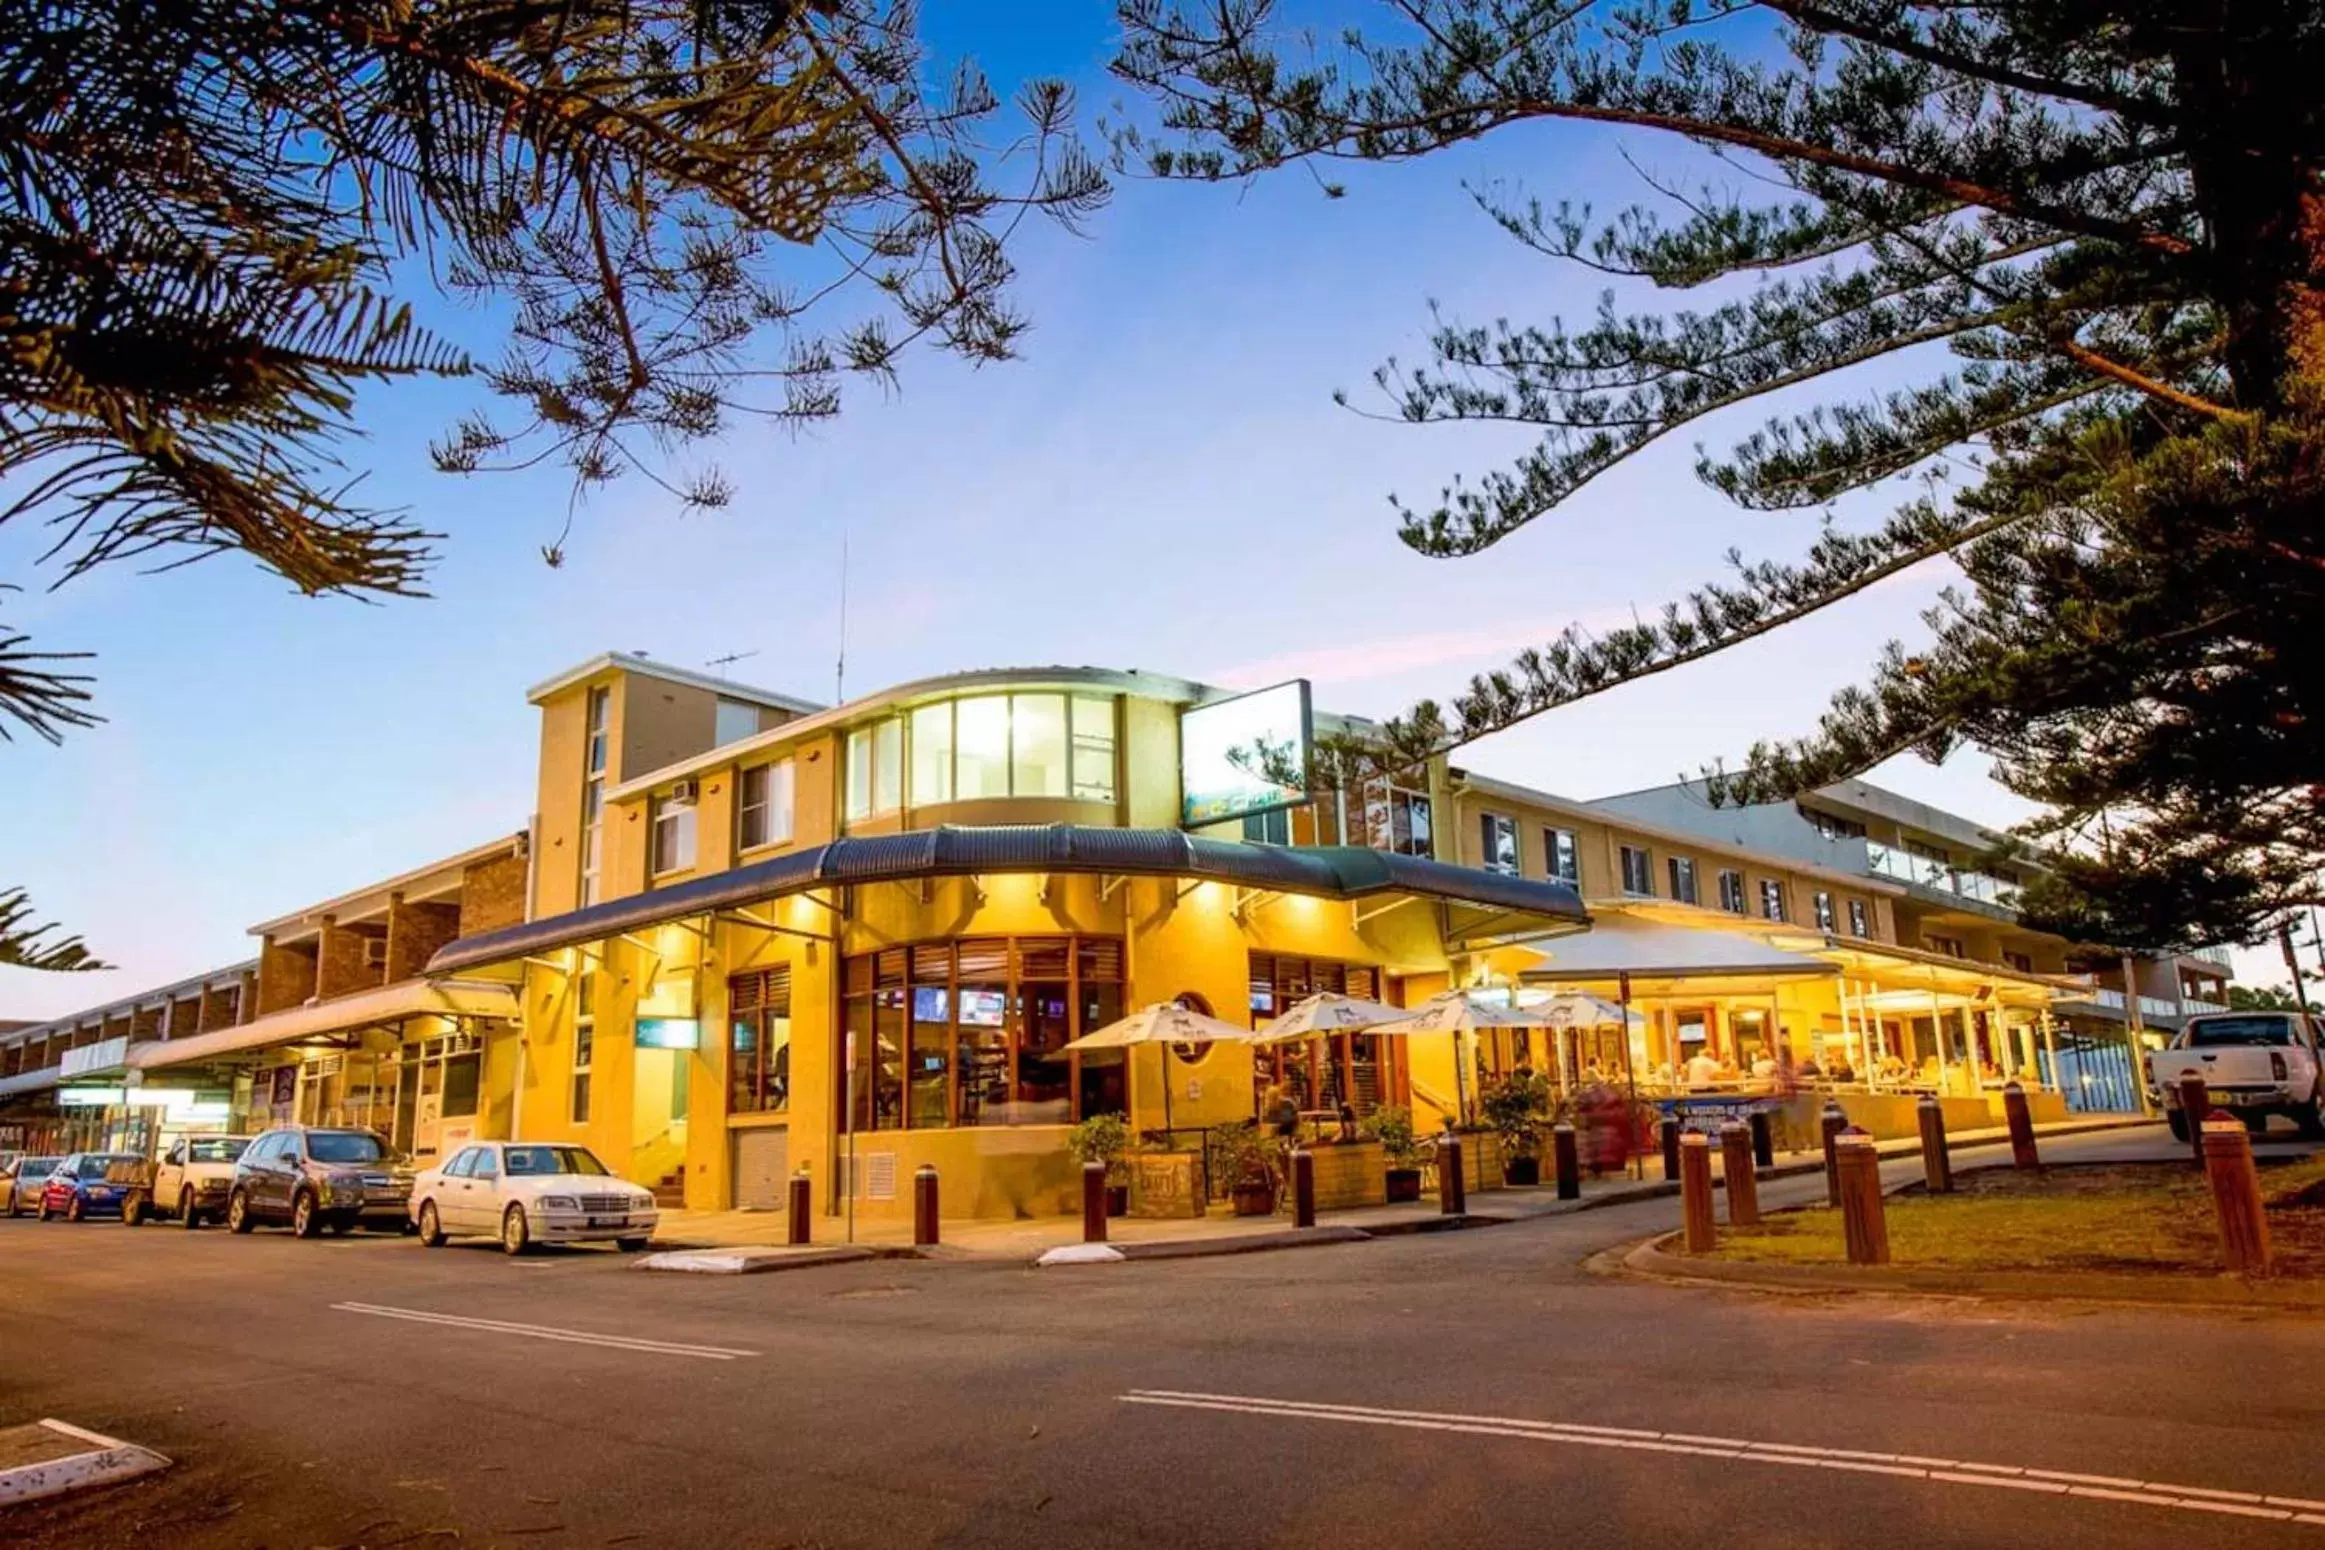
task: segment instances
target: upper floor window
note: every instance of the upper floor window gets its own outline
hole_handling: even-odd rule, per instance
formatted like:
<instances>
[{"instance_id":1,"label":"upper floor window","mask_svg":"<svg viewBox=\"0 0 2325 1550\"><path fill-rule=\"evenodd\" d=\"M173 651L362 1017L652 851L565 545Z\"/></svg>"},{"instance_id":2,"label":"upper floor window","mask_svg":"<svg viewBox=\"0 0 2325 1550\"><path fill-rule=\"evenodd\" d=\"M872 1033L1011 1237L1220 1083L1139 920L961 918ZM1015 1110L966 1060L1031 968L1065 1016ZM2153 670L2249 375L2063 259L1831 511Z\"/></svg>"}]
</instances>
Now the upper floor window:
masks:
<instances>
[{"instance_id":1,"label":"upper floor window","mask_svg":"<svg viewBox=\"0 0 2325 1550\"><path fill-rule=\"evenodd\" d=\"M1651 897L1654 892L1650 853L1647 849L1625 845L1620 848L1621 878L1623 891L1628 894Z\"/></svg>"},{"instance_id":2,"label":"upper floor window","mask_svg":"<svg viewBox=\"0 0 2325 1550\"><path fill-rule=\"evenodd\" d=\"M1284 845L1293 844L1292 814L1289 808L1278 808L1264 812L1247 814L1242 821L1243 839L1251 842Z\"/></svg>"},{"instance_id":3,"label":"upper floor window","mask_svg":"<svg viewBox=\"0 0 2325 1550\"><path fill-rule=\"evenodd\" d=\"M738 778L737 819L737 846L741 850L787 842L793 837L794 767L789 760L742 769Z\"/></svg>"},{"instance_id":4,"label":"upper floor window","mask_svg":"<svg viewBox=\"0 0 2325 1550\"><path fill-rule=\"evenodd\" d=\"M586 743L580 843L580 901L584 906L597 902L600 896L600 870L603 835L603 802L608 756L610 689L602 687L589 690L586 702Z\"/></svg>"},{"instance_id":5,"label":"upper floor window","mask_svg":"<svg viewBox=\"0 0 2325 1550\"><path fill-rule=\"evenodd\" d=\"M1674 901L1690 905L1698 904L1696 864L1692 858L1670 857L1667 863L1671 897Z\"/></svg>"},{"instance_id":6,"label":"upper floor window","mask_svg":"<svg viewBox=\"0 0 2325 1550\"><path fill-rule=\"evenodd\" d=\"M1906 836L1903 840L1903 847L1909 854L1937 862L1950 864L1952 859L1950 851L1944 846Z\"/></svg>"},{"instance_id":7,"label":"upper floor window","mask_svg":"<svg viewBox=\"0 0 2325 1550\"><path fill-rule=\"evenodd\" d=\"M845 816L851 820L896 810L903 805L903 721L892 717L851 731L847 738L845 790Z\"/></svg>"},{"instance_id":8,"label":"upper floor window","mask_svg":"<svg viewBox=\"0 0 2325 1550\"><path fill-rule=\"evenodd\" d=\"M692 782L685 782L670 792L653 799L651 822L651 870L656 875L692 869L696 858L696 807Z\"/></svg>"},{"instance_id":9,"label":"upper floor window","mask_svg":"<svg viewBox=\"0 0 2325 1550\"><path fill-rule=\"evenodd\" d=\"M1868 909L1865 900L1852 898L1848 902L1848 914L1851 934L1861 938L1870 937L1871 933Z\"/></svg>"},{"instance_id":10,"label":"upper floor window","mask_svg":"<svg viewBox=\"0 0 2325 1550\"><path fill-rule=\"evenodd\" d=\"M1761 911L1764 918L1782 923L1788 919L1784 884L1778 879L1763 879L1760 884Z\"/></svg>"},{"instance_id":11,"label":"upper floor window","mask_svg":"<svg viewBox=\"0 0 2325 1550\"><path fill-rule=\"evenodd\" d=\"M761 730L758 707L735 700L721 698L716 701L714 720L714 747L721 747L754 735Z\"/></svg>"},{"instance_id":12,"label":"upper floor window","mask_svg":"<svg viewBox=\"0 0 2325 1550\"><path fill-rule=\"evenodd\" d=\"M1942 935L1926 935L1925 940L1927 950L1955 958L1964 958L1966 954L1963 941L1957 937Z\"/></svg>"},{"instance_id":13,"label":"upper floor window","mask_svg":"<svg viewBox=\"0 0 2325 1550\"><path fill-rule=\"evenodd\" d=\"M2003 957L2008 966L2023 973L2034 973L2034 965L2030 954L2005 949Z\"/></svg>"},{"instance_id":14,"label":"upper floor window","mask_svg":"<svg viewBox=\"0 0 2325 1550\"><path fill-rule=\"evenodd\" d=\"M1832 840L1867 836L1866 826L1861 822L1810 807L1800 807L1799 812L1825 839Z\"/></svg>"},{"instance_id":15,"label":"upper floor window","mask_svg":"<svg viewBox=\"0 0 2325 1550\"><path fill-rule=\"evenodd\" d=\"M1488 870L1513 876L1520 875L1518 830L1515 821L1501 814L1485 813L1481 815L1482 864Z\"/></svg>"},{"instance_id":16,"label":"upper floor window","mask_svg":"<svg viewBox=\"0 0 2325 1550\"><path fill-rule=\"evenodd\" d=\"M596 973L586 969L575 977L576 1009L571 1079L570 1104L573 1124L587 1124L591 1118L592 1074L596 1017Z\"/></svg>"},{"instance_id":17,"label":"upper floor window","mask_svg":"<svg viewBox=\"0 0 2325 1550\"><path fill-rule=\"evenodd\" d=\"M1365 805L1366 841L1371 848L1402 854L1426 857L1434 855L1431 799L1423 793L1376 784L1368 788Z\"/></svg>"},{"instance_id":18,"label":"upper floor window","mask_svg":"<svg viewBox=\"0 0 2325 1550\"><path fill-rule=\"evenodd\" d=\"M602 775L608 767L608 736L610 701L610 688L600 687L589 690L587 701L587 744L585 771L590 776Z\"/></svg>"},{"instance_id":19,"label":"upper floor window","mask_svg":"<svg viewBox=\"0 0 2325 1550\"><path fill-rule=\"evenodd\" d=\"M1571 830L1559 828L1546 828L1544 832L1545 858L1549 876L1553 879L1580 887L1579 851L1576 833Z\"/></svg>"},{"instance_id":20,"label":"upper floor window","mask_svg":"<svg viewBox=\"0 0 2325 1550\"><path fill-rule=\"evenodd\" d=\"M1813 894L1813 906L1816 926L1819 930L1830 932L1837 930L1837 918L1833 897L1829 891L1819 890Z\"/></svg>"},{"instance_id":21,"label":"upper floor window","mask_svg":"<svg viewBox=\"0 0 2325 1550\"><path fill-rule=\"evenodd\" d=\"M1747 914L1745 882L1742 872L1734 870L1721 870L1718 875L1719 904L1722 909L1738 915Z\"/></svg>"},{"instance_id":22,"label":"upper floor window","mask_svg":"<svg viewBox=\"0 0 2325 1550\"><path fill-rule=\"evenodd\" d=\"M1115 699L1044 691L973 696L917 707L910 715L910 803L915 806L1011 797L1059 798L1110 803L1116 799Z\"/></svg>"}]
</instances>

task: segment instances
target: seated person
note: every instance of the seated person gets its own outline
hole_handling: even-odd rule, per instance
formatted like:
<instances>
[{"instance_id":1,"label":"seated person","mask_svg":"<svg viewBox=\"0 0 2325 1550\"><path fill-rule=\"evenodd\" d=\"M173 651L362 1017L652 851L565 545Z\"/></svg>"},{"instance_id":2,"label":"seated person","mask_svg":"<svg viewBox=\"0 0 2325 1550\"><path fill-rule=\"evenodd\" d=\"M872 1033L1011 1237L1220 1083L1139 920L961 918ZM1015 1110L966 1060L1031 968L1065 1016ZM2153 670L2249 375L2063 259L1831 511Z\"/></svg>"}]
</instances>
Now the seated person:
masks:
<instances>
[{"instance_id":1,"label":"seated person","mask_svg":"<svg viewBox=\"0 0 2325 1550\"><path fill-rule=\"evenodd\" d=\"M1685 1065L1685 1083L1690 1088L1704 1088L1717 1084L1722 1078L1722 1064L1706 1050L1699 1050Z\"/></svg>"}]
</instances>

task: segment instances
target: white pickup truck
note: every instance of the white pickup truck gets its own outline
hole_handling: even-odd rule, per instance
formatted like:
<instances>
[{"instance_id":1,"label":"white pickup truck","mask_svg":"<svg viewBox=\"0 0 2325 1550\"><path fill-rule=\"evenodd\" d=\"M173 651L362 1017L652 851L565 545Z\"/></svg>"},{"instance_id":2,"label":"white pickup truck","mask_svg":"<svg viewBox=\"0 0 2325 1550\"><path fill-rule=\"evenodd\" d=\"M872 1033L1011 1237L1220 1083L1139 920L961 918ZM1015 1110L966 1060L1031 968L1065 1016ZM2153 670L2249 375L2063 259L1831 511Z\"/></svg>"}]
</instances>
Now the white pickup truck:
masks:
<instances>
[{"instance_id":1,"label":"white pickup truck","mask_svg":"<svg viewBox=\"0 0 2325 1550\"><path fill-rule=\"evenodd\" d=\"M237 1163L252 1138L221 1135L187 1135L174 1142L158 1164L151 1165L151 1181L134 1186L124 1201L123 1220L134 1227L151 1218L169 1218L192 1230L207 1220L223 1220Z\"/></svg>"},{"instance_id":2,"label":"white pickup truck","mask_svg":"<svg viewBox=\"0 0 2325 1550\"><path fill-rule=\"evenodd\" d=\"M2280 1011L2248 1011L2192 1015L2169 1047L2147 1055L2149 1088L2164 1108L2174 1137L2188 1139L2187 1119L2179 1106L2178 1083L2190 1073L2203 1077L2210 1106L2236 1115L2255 1133L2265 1128L2268 1115L2279 1114L2295 1120L2304 1135L2325 1138L2325 1060L2320 1059L2318 1031L2304 1014Z\"/></svg>"}]
</instances>

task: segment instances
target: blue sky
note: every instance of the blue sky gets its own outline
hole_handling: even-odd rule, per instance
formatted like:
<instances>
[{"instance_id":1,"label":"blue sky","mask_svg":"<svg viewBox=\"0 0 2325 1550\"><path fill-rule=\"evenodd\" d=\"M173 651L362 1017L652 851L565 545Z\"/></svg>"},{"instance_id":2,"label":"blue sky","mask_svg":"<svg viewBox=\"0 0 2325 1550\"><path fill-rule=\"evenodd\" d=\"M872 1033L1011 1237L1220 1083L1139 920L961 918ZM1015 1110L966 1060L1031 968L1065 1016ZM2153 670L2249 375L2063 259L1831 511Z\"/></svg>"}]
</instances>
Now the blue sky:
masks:
<instances>
[{"instance_id":1,"label":"blue sky","mask_svg":"<svg viewBox=\"0 0 2325 1550\"><path fill-rule=\"evenodd\" d=\"M726 512L688 517L642 480L591 497L555 571L537 553L561 528L568 490L556 472L451 478L428 469L425 443L478 397L468 383L430 383L365 394L351 465L369 468L368 495L448 534L429 600L307 600L234 558L155 576L117 567L43 594L33 532L0 530L0 578L35 581L6 613L48 647L94 649L104 723L55 749L22 741L0 750L0 869L121 969L72 978L0 970L0 1017L54 1015L248 954L248 925L525 825L535 771L527 685L601 649L637 649L691 668L738 651L737 678L821 700L832 695L842 534L850 550L848 683L852 691L971 666L1064 662L1143 668L1244 684L1311 676L1322 707L1382 715L1458 685L1573 620L1619 621L1720 573L1723 553L1796 554L1819 517L1739 513L1695 482L1688 436L1639 459L1480 558L1429 561L1397 542L1386 494L1423 498L1525 443L1497 429L1384 425L1334 406L1335 387L1361 392L1384 355L1418 353L1433 300L1458 317L1587 312L1601 282L1521 250L1476 210L1460 183L1514 180L1543 195L1629 204L1644 192L1605 132L1526 129L1410 167L1353 170L1338 202L1297 173L1233 189L1127 183L1085 237L1032 231L1016 297L1036 323L1018 362L974 371L931 357L908 362L900 392L854 391L843 417L801 437L744 424L713 454L742 492ZM1933 599L1943 574L1913 574L1766 642L1541 719L1466 752L1470 767L1585 797L1673 779L1764 736L1805 730L1826 698ZM1087 110L1107 109L1111 9L1101 2L999 8L950 0L927 7L926 30L940 51L974 51L1003 90L1030 73L1080 80ZM1972 758L1938 769L1901 761L1874 778L1992 823L2021 815ZM1632 139L1643 166L1684 169L1685 151ZM490 320L446 310L448 327L480 331ZM1751 428L1748 417L1706 429L1713 441Z\"/></svg>"}]
</instances>

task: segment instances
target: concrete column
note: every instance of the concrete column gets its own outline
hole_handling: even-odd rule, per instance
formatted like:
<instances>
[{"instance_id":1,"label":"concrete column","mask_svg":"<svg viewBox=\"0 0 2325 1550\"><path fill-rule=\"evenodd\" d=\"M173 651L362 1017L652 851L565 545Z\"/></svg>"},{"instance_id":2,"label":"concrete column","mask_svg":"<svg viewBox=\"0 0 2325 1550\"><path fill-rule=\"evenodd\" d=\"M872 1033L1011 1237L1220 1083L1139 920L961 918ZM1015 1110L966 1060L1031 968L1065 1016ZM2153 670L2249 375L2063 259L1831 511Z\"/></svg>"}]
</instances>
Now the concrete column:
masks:
<instances>
[{"instance_id":1,"label":"concrete column","mask_svg":"<svg viewBox=\"0 0 2325 1550\"><path fill-rule=\"evenodd\" d=\"M1950 1063L1942 1010L1937 992L1932 988L1929 993L1933 1038L1938 1068L1940 1094L1944 1095L1950 1086Z\"/></svg>"},{"instance_id":2,"label":"concrete column","mask_svg":"<svg viewBox=\"0 0 2325 1550\"><path fill-rule=\"evenodd\" d=\"M1981 1093L1985 1090L1979 1061L1976 1031L1971 1008L1965 1004L1959 1011L1959 1020L1964 1040L1964 1058L1969 1071L1974 1091Z\"/></svg>"}]
</instances>

